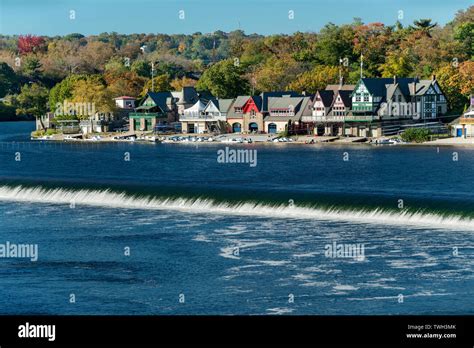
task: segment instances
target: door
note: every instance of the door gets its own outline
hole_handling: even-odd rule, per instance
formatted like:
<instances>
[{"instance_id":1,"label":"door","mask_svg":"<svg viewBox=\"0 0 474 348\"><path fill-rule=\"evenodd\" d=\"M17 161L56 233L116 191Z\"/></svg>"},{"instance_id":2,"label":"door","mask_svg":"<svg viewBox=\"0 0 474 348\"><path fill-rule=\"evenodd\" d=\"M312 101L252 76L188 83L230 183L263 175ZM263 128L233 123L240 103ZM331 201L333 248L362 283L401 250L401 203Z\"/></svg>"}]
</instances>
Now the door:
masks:
<instances>
[{"instance_id":1,"label":"door","mask_svg":"<svg viewBox=\"0 0 474 348\"><path fill-rule=\"evenodd\" d=\"M234 123L232 126L232 132L235 133L241 133L241 124L239 123Z\"/></svg>"},{"instance_id":2,"label":"door","mask_svg":"<svg viewBox=\"0 0 474 348\"><path fill-rule=\"evenodd\" d=\"M277 133L277 125L273 123L270 123L268 126L268 133L273 134Z\"/></svg>"},{"instance_id":3,"label":"door","mask_svg":"<svg viewBox=\"0 0 474 348\"><path fill-rule=\"evenodd\" d=\"M257 123L253 122L249 124L249 131L252 132L258 132L258 127Z\"/></svg>"}]
</instances>

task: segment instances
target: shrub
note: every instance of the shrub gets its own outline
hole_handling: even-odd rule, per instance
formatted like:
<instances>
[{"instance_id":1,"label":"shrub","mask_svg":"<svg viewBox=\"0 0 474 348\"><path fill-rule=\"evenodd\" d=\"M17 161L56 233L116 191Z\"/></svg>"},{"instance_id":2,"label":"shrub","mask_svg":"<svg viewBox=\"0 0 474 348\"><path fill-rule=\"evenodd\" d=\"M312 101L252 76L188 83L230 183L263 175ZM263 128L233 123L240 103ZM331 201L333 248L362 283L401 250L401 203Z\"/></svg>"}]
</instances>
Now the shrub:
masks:
<instances>
[{"instance_id":1,"label":"shrub","mask_svg":"<svg viewBox=\"0 0 474 348\"><path fill-rule=\"evenodd\" d=\"M401 135L402 140L408 142L412 142L421 143L429 140L430 135L430 131L428 129L424 128L409 128L404 131Z\"/></svg>"}]
</instances>

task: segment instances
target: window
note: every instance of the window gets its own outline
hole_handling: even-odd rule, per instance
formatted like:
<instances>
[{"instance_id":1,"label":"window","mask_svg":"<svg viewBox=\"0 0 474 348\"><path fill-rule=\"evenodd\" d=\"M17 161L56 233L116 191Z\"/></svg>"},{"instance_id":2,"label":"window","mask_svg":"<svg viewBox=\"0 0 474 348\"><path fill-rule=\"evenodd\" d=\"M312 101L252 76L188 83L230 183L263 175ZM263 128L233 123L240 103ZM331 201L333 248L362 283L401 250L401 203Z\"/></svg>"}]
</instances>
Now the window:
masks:
<instances>
[{"instance_id":1,"label":"window","mask_svg":"<svg viewBox=\"0 0 474 348\"><path fill-rule=\"evenodd\" d=\"M235 112L238 113L242 113L243 109L242 111L242 107L235 107Z\"/></svg>"},{"instance_id":2,"label":"window","mask_svg":"<svg viewBox=\"0 0 474 348\"><path fill-rule=\"evenodd\" d=\"M402 96L400 95L398 95L398 102L402 102Z\"/></svg>"},{"instance_id":3,"label":"window","mask_svg":"<svg viewBox=\"0 0 474 348\"><path fill-rule=\"evenodd\" d=\"M360 102L361 100L361 96L360 95L356 95L356 101Z\"/></svg>"},{"instance_id":4,"label":"window","mask_svg":"<svg viewBox=\"0 0 474 348\"><path fill-rule=\"evenodd\" d=\"M255 116L256 114L255 110L251 110L251 114L250 112L251 116Z\"/></svg>"},{"instance_id":5,"label":"window","mask_svg":"<svg viewBox=\"0 0 474 348\"><path fill-rule=\"evenodd\" d=\"M366 93L364 96L364 102L368 102L369 101L369 97Z\"/></svg>"}]
</instances>

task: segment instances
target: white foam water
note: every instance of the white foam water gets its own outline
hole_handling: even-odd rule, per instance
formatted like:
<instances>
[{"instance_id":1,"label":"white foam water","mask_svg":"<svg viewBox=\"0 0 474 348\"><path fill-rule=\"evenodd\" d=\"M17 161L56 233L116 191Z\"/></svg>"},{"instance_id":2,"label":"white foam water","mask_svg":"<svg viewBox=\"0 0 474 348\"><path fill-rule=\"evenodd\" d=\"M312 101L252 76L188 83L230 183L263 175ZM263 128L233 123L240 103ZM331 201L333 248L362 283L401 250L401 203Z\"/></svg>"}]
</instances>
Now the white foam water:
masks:
<instances>
[{"instance_id":1,"label":"white foam water","mask_svg":"<svg viewBox=\"0 0 474 348\"><path fill-rule=\"evenodd\" d=\"M130 195L124 192L118 193L107 190L69 189L61 188L50 189L39 186L35 187L11 186L0 186L0 200L7 201L38 203L95 206L114 208L152 210L167 210L191 213L253 216L260 217L269 217L279 219L298 219L344 221L356 223L363 223L387 225L417 226L430 228L463 230L474 231L474 220L456 215L445 216L433 213L401 211L397 212L378 209L373 210L305 207L283 205L275 205L250 202L240 203L218 202L211 199L197 198L170 198L142 197Z\"/></svg>"}]
</instances>

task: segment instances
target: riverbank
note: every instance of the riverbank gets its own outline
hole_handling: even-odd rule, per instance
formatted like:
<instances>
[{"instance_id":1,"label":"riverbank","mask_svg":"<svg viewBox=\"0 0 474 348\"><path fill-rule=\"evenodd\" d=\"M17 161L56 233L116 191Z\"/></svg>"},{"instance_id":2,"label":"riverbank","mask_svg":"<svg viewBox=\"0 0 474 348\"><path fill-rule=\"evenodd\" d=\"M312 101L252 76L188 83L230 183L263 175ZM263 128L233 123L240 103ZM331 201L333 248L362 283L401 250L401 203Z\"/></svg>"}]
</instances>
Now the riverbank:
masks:
<instances>
[{"instance_id":1,"label":"riverbank","mask_svg":"<svg viewBox=\"0 0 474 348\"><path fill-rule=\"evenodd\" d=\"M91 143L139 142L154 143L174 143L178 144L201 143L248 144L254 143L265 144L301 144L308 145L317 144L340 145L348 145L352 144L357 145L365 144L376 145L417 145L440 146L474 146L474 138L465 139L458 137L446 138L438 139L421 143L406 143L399 141L393 141L398 137L382 137L376 138L356 137L323 136L303 135L286 137L275 134L235 134L235 133L216 135L194 134L183 134L179 133L164 135L154 135L150 133L131 132L89 135L85 138L80 134L65 135L60 133L40 136L32 136L36 132L32 132L31 140L40 141Z\"/></svg>"}]
</instances>

